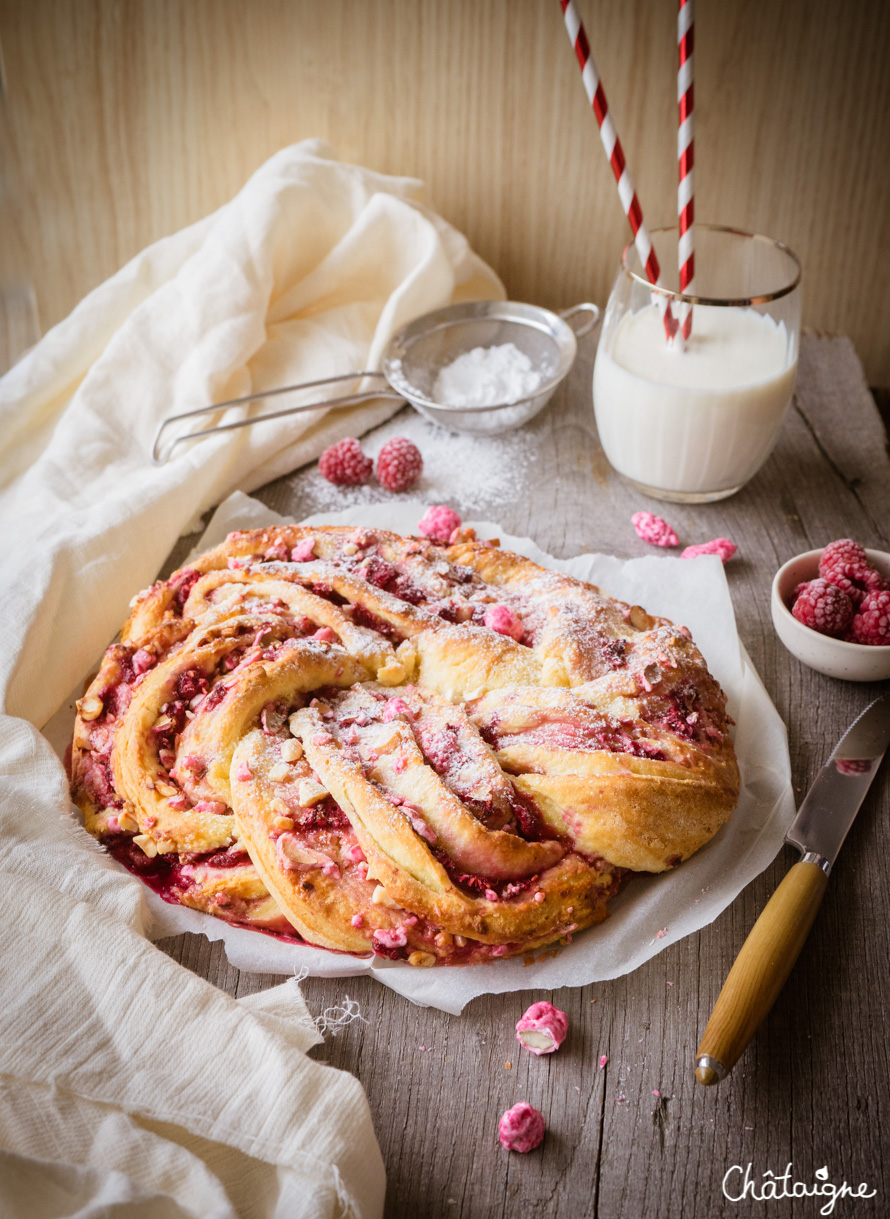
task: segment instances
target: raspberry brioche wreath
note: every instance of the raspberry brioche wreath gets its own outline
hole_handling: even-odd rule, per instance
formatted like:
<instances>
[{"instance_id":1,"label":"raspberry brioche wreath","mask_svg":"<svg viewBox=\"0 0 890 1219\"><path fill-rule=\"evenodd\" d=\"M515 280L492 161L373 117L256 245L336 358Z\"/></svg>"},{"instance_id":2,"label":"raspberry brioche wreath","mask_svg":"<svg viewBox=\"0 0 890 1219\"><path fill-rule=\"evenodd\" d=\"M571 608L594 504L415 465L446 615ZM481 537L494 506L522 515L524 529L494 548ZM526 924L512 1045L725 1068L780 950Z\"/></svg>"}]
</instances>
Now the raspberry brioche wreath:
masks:
<instances>
[{"instance_id":1,"label":"raspberry brioche wreath","mask_svg":"<svg viewBox=\"0 0 890 1219\"><path fill-rule=\"evenodd\" d=\"M277 937L364 957L374 955L421 966L475 964L550 945L608 917L609 902L633 875L672 869L709 841L737 806L739 776L722 693L687 630L462 531L447 546L374 528L280 526L230 534L224 543L133 598L132 613L78 705L71 759L72 792L89 832L164 899Z\"/></svg>"}]
</instances>

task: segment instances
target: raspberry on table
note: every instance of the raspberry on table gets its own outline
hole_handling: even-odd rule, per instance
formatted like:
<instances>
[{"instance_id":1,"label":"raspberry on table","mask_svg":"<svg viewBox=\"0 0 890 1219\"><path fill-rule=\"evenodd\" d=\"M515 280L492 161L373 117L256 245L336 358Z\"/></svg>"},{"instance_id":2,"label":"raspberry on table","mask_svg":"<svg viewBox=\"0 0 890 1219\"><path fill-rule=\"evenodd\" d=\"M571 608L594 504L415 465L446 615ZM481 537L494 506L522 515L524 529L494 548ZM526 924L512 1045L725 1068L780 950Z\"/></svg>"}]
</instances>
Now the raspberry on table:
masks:
<instances>
[{"instance_id":1,"label":"raspberry on table","mask_svg":"<svg viewBox=\"0 0 890 1219\"><path fill-rule=\"evenodd\" d=\"M405 491L415 484L423 471L423 461L421 453L415 444L405 437L394 437L386 442L381 449L377 459L376 473L379 481L387 490L394 492Z\"/></svg>"},{"instance_id":2,"label":"raspberry on table","mask_svg":"<svg viewBox=\"0 0 890 1219\"><path fill-rule=\"evenodd\" d=\"M370 477L374 462L363 453L359 440L348 437L327 448L319 459L319 471L326 480L337 485L356 485L366 482Z\"/></svg>"},{"instance_id":3,"label":"raspberry on table","mask_svg":"<svg viewBox=\"0 0 890 1219\"><path fill-rule=\"evenodd\" d=\"M890 645L890 589L885 588L867 594L852 620L852 632L855 642L875 646Z\"/></svg>"},{"instance_id":4,"label":"raspberry on table","mask_svg":"<svg viewBox=\"0 0 890 1219\"><path fill-rule=\"evenodd\" d=\"M854 608L849 596L835 585L820 577L802 584L798 587L792 611L793 616L804 625L820 633L833 636L840 636L847 630L853 618Z\"/></svg>"},{"instance_id":5,"label":"raspberry on table","mask_svg":"<svg viewBox=\"0 0 890 1219\"><path fill-rule=\"evenodd\" d=\"M675 531L664 519L646 511L639 511L632 515L631 522L638 537L649 544L662 547L675 547L680 543Z\"/></svg>"}]
</instances>

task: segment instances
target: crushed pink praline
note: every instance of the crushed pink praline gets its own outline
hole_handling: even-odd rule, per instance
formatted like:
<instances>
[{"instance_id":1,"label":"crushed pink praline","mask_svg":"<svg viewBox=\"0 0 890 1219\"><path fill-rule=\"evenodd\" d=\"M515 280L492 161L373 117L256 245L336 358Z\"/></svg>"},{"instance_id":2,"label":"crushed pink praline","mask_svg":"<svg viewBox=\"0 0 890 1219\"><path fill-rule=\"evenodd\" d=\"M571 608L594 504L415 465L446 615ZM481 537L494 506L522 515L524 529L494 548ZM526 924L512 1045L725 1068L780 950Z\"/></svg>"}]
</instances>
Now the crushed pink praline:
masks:
<instances>
[{"instance_id":1,"label":"crushed pink praline","mask_svg":"<svg viewBox=\"0 0 890 1219\"><path fill-rule=\"evenodd\" d=\"M215 800L200 800L194 805L195 811L220 815L224 814L228 811L228 807L224 802Z\"/></svg>"},{"instance_id":2,"label":"crushed pink praline","mask_svg":"<svg viewBox=\"0 0 890 1219\"><path fill-rule=\"evenodd\" d=\"M387 948L398 948L406 945L407 941L407 935L403 927L398 927L393 929L389 929L383 928L375 930L372 938L375 944Z\"/></svg>"},{"instance_id":3,"label":"crushed pink praline","mask_svg":"<svg viewBox=\"0 0 890 1219\"><path fill-rule=\"evenodd\" d=\"M647 511L639 511L632 515L631 522L638 537L649 544L661 547L676 547L679 543L678 536L672 527L663 519Z\"/></svg>"},{"instance_id":4,"label":"crushed pink praline","mask_svg":"<svg viewBox=\"0 0 890 1219\"><path fill-rule=\"evenodd\" d=\"M309 537L301 540L291 551L291 560L294 562L304 562L309 561L314 558L315 537Z\"/></svg>"},{"instance_id":5,"label":"crushed pink praline","mask_svg":"<svg viewBox=\"0 0 890 1219\"><path fill-rule=\"evenodd\" d=\"M155 657L145 649L139 648L133 655L131 662L134 673L139 676L148 671L155 664Z\"/></svg>"},{"instance_id":6,"label":"crushed pink praline","mask_svg":"<svg viewBox=\"0 0 890 1219\"><path fill-rule=\"evenodd\" d=\"M537 1056L555 1052L563 1042L567 1033L568 1021L566 1014L547 1001L541 1001L531 1005L516 1024L516 1038L525 1049Z\"/></svg>"},{"instance_id":7,"label":"crushed pink praline","mask_svg":"<svg viewBox=\"0 0 890 1219\"><path fill-rule=\"evenodd\" d=\"M234 777L241 782L249 782L253 777L252 773L248 765L245 761L241 761L235 770Z\"/></svg>"},{"instance_id":8,"label":"crushed pink praline","mask_svg":"<svg viewBox=\"0 0 890 1219\"><path fill-rule=\"evenodd\" d=\"M717 538L707 542L686 547L679 556L684 559L692 558L702 555L708 555L713 554L718 556L725 565L737 552L737 546L727 538Z\"/></svg>"},{"instance_id":9,"label":"crushed pink praline","mask_svg":"<svg viewBox=\"0 0 890 1219\"><path fill-rule=\"evenodd\" d=\"M485 613L484 622L486 626L500 634L510 637L517 641L521 640L524 630L524 624L517 614L506 605L499 604L490 606Z\"/></svg>"},{"instance_id":10,"label":"crushed pink praline","mask_svg":"<svg viewBox=\"0 0 890 1219\"><path fill-rule=\"evenodd\" d=\"M452 535L461 525L461 517L452 509L445 505L431 505L418 523L418 531L432 540L444 544L448 543Z\"/></svg>"},{"instance_id":11,"label":"crushed pink praline","mask_svg":"<svg viewBox=\"0 0 890 1219\"><path fill-rule=\"evenodd\" d=\"M523 1101L518 1103L503 1113L499 1121L498 1133L500 1142L506 1150L527 1153L539 1146L543 1139L545 1131L545 1122L542 1113L527 1102Z\"/></svg>"}]
</instances>

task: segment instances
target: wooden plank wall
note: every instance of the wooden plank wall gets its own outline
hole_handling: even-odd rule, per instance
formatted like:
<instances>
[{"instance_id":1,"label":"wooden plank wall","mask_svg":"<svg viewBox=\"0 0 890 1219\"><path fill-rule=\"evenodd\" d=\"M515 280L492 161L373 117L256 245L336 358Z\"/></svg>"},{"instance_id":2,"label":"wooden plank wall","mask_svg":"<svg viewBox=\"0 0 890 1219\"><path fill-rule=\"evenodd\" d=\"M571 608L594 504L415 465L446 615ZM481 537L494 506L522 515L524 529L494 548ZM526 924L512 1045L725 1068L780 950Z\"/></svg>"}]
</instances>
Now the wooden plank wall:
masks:
<instances>
[{"instance_id":1,"label":"wooden plank wall","mask_svg":"<svg viewBox=\"0 0 890 1219\"><path fill-rule=\"evenodd\" d=\"M627 231L555 0L0 0L0 36L7 78L0 122L0 286L33 282L44 330L69 312L81 296L149 242L198 218L230 197L254 169L279 147L308 136L325 136L342 158L427 180L432 201L500 272L512 296L558 307L588 298L604 302ZM890 385L890 208L890 72L890 7L882 0L699 0L696 25L697 217L764 231L788 242L804 261L806 323L852 336L872 384ZM675 220L675 4L668 0L578 0L650 225Z\"/></svg>"}]
</instances>

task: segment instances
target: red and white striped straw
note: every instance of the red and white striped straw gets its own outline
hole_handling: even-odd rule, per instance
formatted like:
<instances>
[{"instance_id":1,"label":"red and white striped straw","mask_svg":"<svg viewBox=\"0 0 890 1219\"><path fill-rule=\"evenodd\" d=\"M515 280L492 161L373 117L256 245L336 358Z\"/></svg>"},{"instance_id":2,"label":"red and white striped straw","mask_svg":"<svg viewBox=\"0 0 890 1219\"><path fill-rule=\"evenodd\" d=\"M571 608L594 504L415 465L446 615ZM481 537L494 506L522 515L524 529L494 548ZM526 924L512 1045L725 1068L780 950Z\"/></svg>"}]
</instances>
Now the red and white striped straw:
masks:
<instances>
[{"instance_id":1,"label":"red and white striped straw","mask_svg":"<svg viewBox=\"0 0 890 1219\"><path fill-rule=\"evenodd\" d=\"M686 294L694 293L694 25L694 0L679 0L678 19L678 50L679 56L678 79L678 164L679 170L678 191L679 243L678 247L680 292ZM692 329L692 306L684 303L681 307L681 330L684 341L690 337Z\"/></svg>"},{"instance_id":2,"label":"red and white striped straw","mask_svg":"<svg viewBox=\"0 0 890 1219\"><path fill-rule=\"evenodd\" d=\"M586 32L572 0L559 0L564 16L566 28L575 51L587 95L597 120L603 146L615 176L622 205L630 223L638 255L651 284L660 286L660 266L649 236L640 205L628 170L620 141L608 107L608 103L592 56ZM678 330L678 324L672 315L668 298L656 293L658 306L664 309L664 323L667 336L671 340Z\"/></svg>"}]
</instances>

